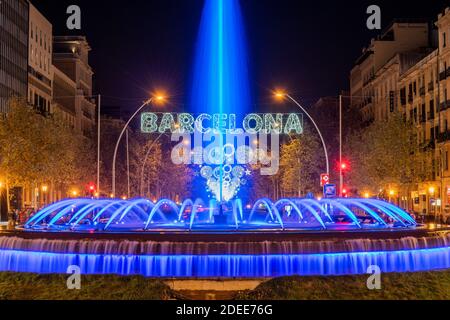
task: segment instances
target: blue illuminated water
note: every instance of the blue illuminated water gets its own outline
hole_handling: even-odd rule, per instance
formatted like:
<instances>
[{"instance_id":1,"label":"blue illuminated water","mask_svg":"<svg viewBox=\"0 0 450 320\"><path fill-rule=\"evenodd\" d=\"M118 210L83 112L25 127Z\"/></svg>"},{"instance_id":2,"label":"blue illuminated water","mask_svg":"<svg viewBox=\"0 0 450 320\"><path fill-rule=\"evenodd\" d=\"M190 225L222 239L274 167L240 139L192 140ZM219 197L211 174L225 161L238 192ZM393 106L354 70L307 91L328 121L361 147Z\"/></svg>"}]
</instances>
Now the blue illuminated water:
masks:
<instances>
[{"instance_id":1,"label":"blue illuminated water","mask_svg":"<svg viewBox=\"0 0 450 320\"><path fill-rule=\"evenodd\" d=\"M296 275L345 275L366 273L369 266L376 265L384 272L410 272L450 268L450 237L445 233L428 238L402 237L390 239L372 237L376 230L395 232L417 232L415 221L403 210L389 203L374 199L325 199L320 201L309 199L282 199L274 203L268 199L263 199L249 207L230 203L226 218L216 221L218 210L216 201L206 204L199 200L195 201L189 200L178 204L166 199L154 203L146 199L118 200L69 199L49 206L30 218L25 227L29 231L40 231L32 239L10 238L0 238L0 271L47 273L65 273L68 267L74 265L79 266L83 274L103 274L140 275L148 277L220 277L251 278ZM272 239L270 232L280 234L286 231L312 231L318 234L323 233L327 239L303 240L301 236L296 239L276 241ZM359 230L363 239L346 239L344 233L336 239L324 234L326 230L351 231ZM215 239L216 232L233 234L238 231L252 231L245 239L224 241ZM132 233L136 236L147 232L161 235L162 241L132 241L127 238ZM65 232L70 234L68 239L45 240L47 232ZM164 235L181 232L185 237L182 242L164 241ZM102 236L109 233L122 234L121 240L103 240L95 238L97 233ZM268 232L266 240L252 240L252 234L259 231ZM196 241L194 232L208 236L209 241ZM87 230L93 239L83 240L86 235ZM371 233L370 239L363 238L366 233ZM74 241L73 236L80 238Z\"/></svg>"},{"instance_id":2,"label":"blue illuminated water","mask_svg":"<svg viewBox=\"0 0 450 320\"><path fill-rule=\"evenodd\" d=\"M237 121L249 110L251 102L249 84L247 53L245 34L240 8L239 0L206 0L199 29L195 56L190 103L192 111L196 113L205 113L219 115L220 119L230 114L238 115ZM218 186L212 195L219 201L231 199L227 195L227 188L224 184L223 170L222 170L217 182ZM221 151L224 145L224 131L216 134L214 140L220 141ZM223 169L223 163L218 165Z\"/></svg>"},{"instance_id":3,"label":"blue illuminated water","mask_svg":"<svg viewBox=\"0 0 450 320\"><path fill-rule=\"evenodd\" d=\"M173 255L166 256L162 255L147 256L143 255L105 255L83 254L64 254L7 250L0 250L0 271L44 273L66 273L69 266L78 266L83 274L101 274L142 275L148 277L216 277L251 278L296 275L339 275L362 274L367 273L368 267L374 265L379 266L382 272L412 272L450 268L450 247L432 249L377 252L356 252L333 254L288 255Z\"/></svg>"},{"instance_id":4,"label":"blue illuminated water","mask_svg":"<svg viewBox=\"0 0 450 320\"><path fill-rule=\"evenodd\" d=\"M191 107L193 112L215 114L245 114L250 108L250 96L247 53L245 34L240 8L239 0L206 0L202 16L197 42L194 66L191 99Z\"/></svg>"},{"instance_id":5,"label":"blue illuminated water","mask_svg":"<svg viewBox=\"0 0 450 320\"><path fill-rule=\"evenodd\" d=\"M156 203L146 199L123 200L105 199L68 199L51 205L38 212L26 222L25 228L30 230L65 231L91 230L98 232L151 232L187 230L206 233L215 231L228 232L273 230L277 231L296 230L334 230L415 228L416 222L410 215L401 209L389 203L375 199L324 199L319 201L311 199L282 199L274 203L269 199L262 199L251 205L244 206L239 199L221 204L215 201L206 203L199 199L195 201L189 199L179 204L167 199L163 199Z\"/></svg>"}]
</instances>

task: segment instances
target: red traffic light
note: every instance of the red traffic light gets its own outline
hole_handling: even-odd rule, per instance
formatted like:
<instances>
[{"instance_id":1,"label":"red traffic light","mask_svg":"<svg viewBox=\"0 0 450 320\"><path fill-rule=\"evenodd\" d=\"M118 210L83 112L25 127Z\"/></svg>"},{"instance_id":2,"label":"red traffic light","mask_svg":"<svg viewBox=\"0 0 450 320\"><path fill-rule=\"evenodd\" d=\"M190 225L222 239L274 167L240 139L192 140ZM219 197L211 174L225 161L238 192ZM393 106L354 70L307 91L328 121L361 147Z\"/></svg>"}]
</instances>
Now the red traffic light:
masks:
<instances>
[{"instance_id":1,"label":"red traffic light","mask_svg":"<svg viewBox=\"0 0 450 320\"><path fill-rule=\"evenodd\" d=\"M344 171L348 169L349 167L348 163L346 162L342 162L340 165L340 169Z\"/></svg>"},{"instance_id":2,"label":"red traffic light","mask_svg":"<svg viewBox=\"0 0 450 320\"><path fill-rule=\"evenodd\" d=\"M89 191L92 193L96 191L96 187L95 184L90 184L88 187Z\"/></svg>"}]
</instances>

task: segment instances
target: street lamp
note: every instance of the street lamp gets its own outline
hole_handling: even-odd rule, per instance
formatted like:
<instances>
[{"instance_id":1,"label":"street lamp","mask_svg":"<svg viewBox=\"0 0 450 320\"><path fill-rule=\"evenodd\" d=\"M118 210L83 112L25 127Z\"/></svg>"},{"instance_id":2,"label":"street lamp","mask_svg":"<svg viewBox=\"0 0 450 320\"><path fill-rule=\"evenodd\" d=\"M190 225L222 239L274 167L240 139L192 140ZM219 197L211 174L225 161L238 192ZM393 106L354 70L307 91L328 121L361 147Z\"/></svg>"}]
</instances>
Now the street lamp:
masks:
<instances>
[{"instance_id":1,"label":"street lamp","mask_svg":"<svg viewBox=\"0 0 450 320\"><path fill-rule=\"evenodd\" d=\"M435 188L432 186L431 186L428 191L429 191L430 195L432 195L432 197L435 193Z\"/></svg>"},{"instance_id":2,"label":"street lamp","mask_svg":"<svg viewBox=\"0 0 450 320\"><path fill-rule=\"evenodd\" d=\"M146 101L142 104L130 118L125 125L122 131L117 140L115 148L113 157L112 172L112 190L113 198L116 194L116 159L120 142L123 136L124 135L133 119L137 116L139 112L154 101L161 103L162 103L166 100L165 96L161 94L157 94Z\"/></svg>"},{"instance_id":3,"label":"street lamp","mask_svg":"<svg viewBox=\"0 0 450 320\"><path fill-rule=\"evenodd\" d=\"M2 195L3 197L2 191L4 184L1 180L0 183L0 218L2 214Z\"/></svg>"},{"instance_id":4,"label":"street lamp","mask_svg":"<svg viewBox=\"0 0 450 320\"><path fill-rule=\"evenodd\" d=\"M435 198L434 197L436 190L434 186L430 186L428 190L430 196L429 203L431 214L434 214L435 222L436 224L437 220L437 214L436 201L437 200L433 199L434 202L433 204L432 202L432 198Z\"/></svg>"},{"instance_id":5,"label":"street lamp","mask_svg":"<svg viewBox=\"0 0 450 320\"><path fill-rule=\"evenodd\" d=\"M158 141L164 134L160 134L152 143L149 147L143 161L141 169L141 174L140 189L140 193L142 197L144 194L144 186L143 188L144 182L144 174L147 161L151 151Z\"/></svg>"},{"instance_id":6,"label":"street lamp","mask_svg":"<svg viewBox=\"0 0 450 320\"><path fill-rule=\"evenodd\" d=\"M308 112L303 108L301 104L297 101L290 95L281 90L277 90L274 94L276 99L279 100L283 100L286 98L293 102L293 103L301 109L303 113L305 113L309 119L313 124L320 137L322 143L325 156L326 164L326 173L328 174L330 173L330 169L328 153L326 145L322 134L318 126L314 120Z\"/></svg>"},{"instance_id":7,"label":"street lamp","mask_svg":"<svg viewBox=\"0 0 450 320\"><path fill-rule=\"evenodd\" d=\"M393 203L391 202L393 202L392 199L395 195L396 194L395 190L391 189L390 191L389 189L389 202Z\"/></svg>"},{"instance_id":8,"label":"street lamp","mask_svg":"<svg viewBox=\"0 0 450 320\"><path fill-rule=\"evenodd\" d=\"M42 190L43 198L43 202L45 206L47 203L47 198L46 194L48 190L48 186L44 185L43 185L41 189Z\"/></svg>"}]
</instances>

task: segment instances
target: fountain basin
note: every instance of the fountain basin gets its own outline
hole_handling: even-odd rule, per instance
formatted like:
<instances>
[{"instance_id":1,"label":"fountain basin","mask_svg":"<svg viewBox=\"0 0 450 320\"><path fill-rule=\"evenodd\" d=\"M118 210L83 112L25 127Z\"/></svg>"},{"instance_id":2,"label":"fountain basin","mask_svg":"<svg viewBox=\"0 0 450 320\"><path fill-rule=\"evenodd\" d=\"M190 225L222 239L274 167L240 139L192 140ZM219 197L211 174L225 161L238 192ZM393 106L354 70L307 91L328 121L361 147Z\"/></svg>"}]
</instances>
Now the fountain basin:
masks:
<instances>
[{"instance_id":1,"label":"fountain basin","mask_svg":"<svg viewBox=\"0 0 450 320\"><path fill-rule=\"evenodd\" d=\"M219 204L213 201L206 204L200 200L187 200L179 205L167 199L154 203L143 198L128 201L118 200L68 199L45 208L29 219L22 229L0 235L0 271L47 273L66 273L69 267L77 265L84 274L112 274L170 278L261 278L294 275L338 275L366 273L370 266L376 265L384 272L410 272L450 268L450 229L431 230L419 225L403 210L391 204L375 199L337 199L317 201L310 199L282 199L274 203L268 199L261 199L252 206L244 206L240 200Z\"/></svg>"},{"instance_id":2,"label":"fountain basin","mask_svg":"<svg viewBox=\"0 0 450 320\"><path fill-rule=\"evenodd\" d=\"M445 269L450 268L450 230L430 231L426 229L383 232L347 232L269 233L221 234L193 234L189 233L149 234L119 234L16 232L0 237L0 270L14 272L53 273L65 273L70 266L78 266L83 274L103 274L140 275L148 277L177 278L262 278L293 275L342 275L366 273L369 266L376 265L384 272L410 272Z\"/></svg>"}]
</instances>

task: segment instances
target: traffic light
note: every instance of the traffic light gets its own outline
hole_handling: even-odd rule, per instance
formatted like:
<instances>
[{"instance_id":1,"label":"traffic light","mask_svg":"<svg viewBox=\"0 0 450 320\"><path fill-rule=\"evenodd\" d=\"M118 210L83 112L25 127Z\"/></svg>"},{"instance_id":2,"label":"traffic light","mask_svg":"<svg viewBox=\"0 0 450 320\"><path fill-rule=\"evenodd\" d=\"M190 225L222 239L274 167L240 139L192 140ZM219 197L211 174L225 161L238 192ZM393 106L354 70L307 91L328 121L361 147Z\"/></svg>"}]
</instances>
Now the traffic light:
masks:
<instances>
[{"instance_id":1,"label":"traffic light","mask_svg":"<svg viewBox=\"0 0 450 320\"><path fill-rule=\"evenodd\" d=\"M343 188L342 191L342 195L343 197L347 197L348 195L348 190L345 188Z\"/></svg>"},{"instance_id":2,"label":"traffic light","mask_svg":"<svg viewBox=\"0 0 450 320\"><path fill-rule=\"evenodd\" d=\"M90 197L94 197L94 196L96 192L96 185L92 183L91 182L88 186L88 190L89 194Z\"/></svg>"},{"instance_id":3,"label":"traffic light","mask_svg":"<svg viewBox=\"0 0 450 320\"><path fill-rule=\"evenodd\" d=\"M349 164L346 162L344 161L340 163L340 169L345 172L346 171L349 169Z\"/></svg>"}]
</instances>

